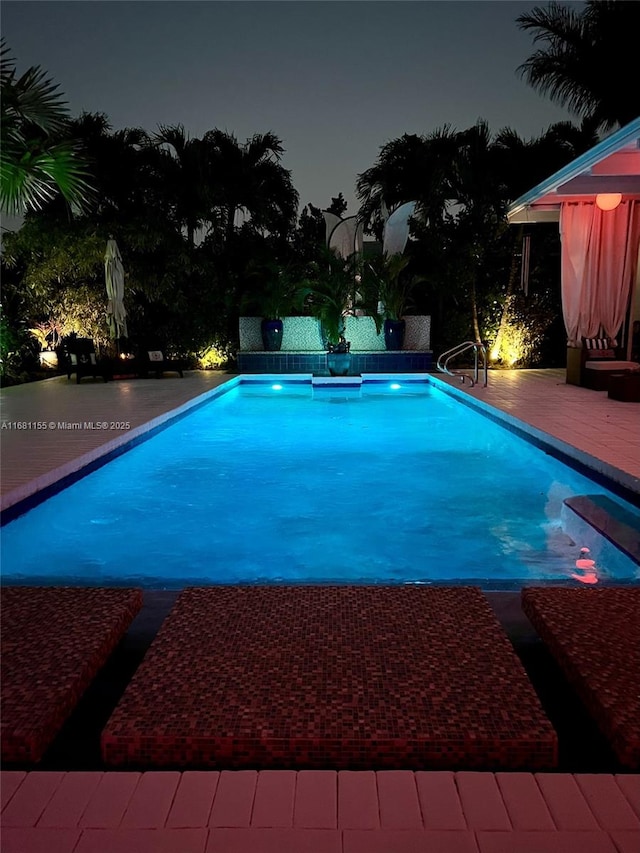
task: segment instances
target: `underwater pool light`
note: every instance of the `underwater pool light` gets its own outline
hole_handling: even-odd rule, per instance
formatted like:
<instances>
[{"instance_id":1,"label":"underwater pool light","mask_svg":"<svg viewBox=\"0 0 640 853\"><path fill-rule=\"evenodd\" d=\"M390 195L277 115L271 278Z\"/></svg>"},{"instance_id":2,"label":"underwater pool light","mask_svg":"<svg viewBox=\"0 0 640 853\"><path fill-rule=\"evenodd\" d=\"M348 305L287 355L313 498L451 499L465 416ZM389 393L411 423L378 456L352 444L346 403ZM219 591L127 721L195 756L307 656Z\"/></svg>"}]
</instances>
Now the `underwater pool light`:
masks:
<instances>
[{"instance_id":1,"label":"underwater pool light","mask_svg":"<svg viewBox=\"0 0 640 853\"><path fill-rule=\"evenodd\" d=\"M284 387L280 384L274 384L270 387L272 387L272 390L276 390L277 391L282 390L282 387Z\"/></svg>"},{"instance_id":2,"label":"underwater pool light","mask_svg":"<svg viewBox=\"0 0 640 853\"><path fill-rule=\"evenodd\" d=\"M395 390L397 390L401 388L401 385L398 383L391 383L390 385L390 389Z\"/></svg>"}]
</instances>

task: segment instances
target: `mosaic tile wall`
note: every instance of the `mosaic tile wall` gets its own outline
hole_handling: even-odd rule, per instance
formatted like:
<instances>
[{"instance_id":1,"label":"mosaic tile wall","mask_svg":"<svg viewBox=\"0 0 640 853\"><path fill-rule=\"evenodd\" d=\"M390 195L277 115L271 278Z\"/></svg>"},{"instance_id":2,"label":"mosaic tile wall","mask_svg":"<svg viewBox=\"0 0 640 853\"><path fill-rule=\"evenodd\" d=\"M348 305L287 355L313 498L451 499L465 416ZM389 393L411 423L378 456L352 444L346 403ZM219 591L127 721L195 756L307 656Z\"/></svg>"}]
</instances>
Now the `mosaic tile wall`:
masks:
<instances>
[{"instance_id":1,"label":"mosaic tile wall","mask_svg":"<svg viewBox=\"0 0 640 853\"><path fill-rule=\"evenodd\" d=\"M607 738L622 764L629 769L640 770L640 587L585 589L539 587L522 589L522 608Z\"/></svg>"},{"instance_id":2,"label":"mosaic tile wall","mask_svg":"<svg viewBox=\"0 0 640 853\"><path fill-rule=\"evenodd\" d=\"M323 349L319 322L313 317L287 317L283 322L283 332L282 351L317 351ZM257 322L257 335L260 342L259 346L262 351L263 347L260 332L260 318Z\"/></svg>"},{"instance_id":3,"label":"mosaic tile wall","mask_svg":"<svg viewBox=\"0 0 640 853\"><path fill-rule=\"evenodd\" d=\"M283 338L281 352L311 353L324 351L318 321L312 317L286 317L283 322ZM351 352L384 352L385 348L383 333L377 335L375 324L371 317L360 317L348 316L346 320L346 337L351 343ZM430 316L413 316L405 318L406 324L405 340L403 350L423 352L430 350ZM263 345L260 330L261 317L241 317L239 321L240 352L263 352Z\"/></svg>"},{"instance_id":4,"label":"mosaic tile wall","mask_svg":"<svg viewBox=\"0 0 640 853\"><path fill-rule=\"evenodd\" d=\"M346 319L346 339L351 342L351 351L365 351L370 352L385 351L384 336L382 332L379 336L373 318L365 316L348 316Z\"/></svg>"},{"instance_id":5,"label":"mosaic tile wall","mask_svg":"<svg viewBox=\"0 0 640 853\"><path fill-rule=\"evenodd\" d=\"M239 317L239 336L240 352L263 351L263 345L260 330L260 326L261 318L251 317Z\"/></svg>"},{"instance_id":6,"label":"mosaic tile wall","mask_svg":"<svg viewBox=\"0 0 640 853\"><path fill-rule=\"evenodd\" d=\"M241 586L193 588L182 592L102 733L102 753L107 766L278 769L549 769L557 765L557 739L521 663L480 589L465 587L452 588L413 586Z\"/></svg>"}]
</instances>

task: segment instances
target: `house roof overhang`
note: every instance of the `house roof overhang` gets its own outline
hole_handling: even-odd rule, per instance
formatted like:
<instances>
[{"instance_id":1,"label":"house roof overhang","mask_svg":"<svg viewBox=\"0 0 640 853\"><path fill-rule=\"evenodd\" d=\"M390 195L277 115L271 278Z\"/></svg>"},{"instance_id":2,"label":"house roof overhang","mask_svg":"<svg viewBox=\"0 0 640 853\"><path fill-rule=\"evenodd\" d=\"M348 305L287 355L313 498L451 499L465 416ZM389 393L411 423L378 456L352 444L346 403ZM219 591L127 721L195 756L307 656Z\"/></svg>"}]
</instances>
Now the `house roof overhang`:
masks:
<instances>
[{"instance_id":1,"label":"house roof overhang","mask_svg":"<svg viewBox=\"0 0 640 853\"><path fill-rule=\"evenodd\" d=\"M562 202L594 200L598 193L622 193L624 198L640 198L640 116L608 137L514 201L508 208L507 217L509 224L519 224L533 222L553 222L559 220Z\"/></svg>"}]
</instances>

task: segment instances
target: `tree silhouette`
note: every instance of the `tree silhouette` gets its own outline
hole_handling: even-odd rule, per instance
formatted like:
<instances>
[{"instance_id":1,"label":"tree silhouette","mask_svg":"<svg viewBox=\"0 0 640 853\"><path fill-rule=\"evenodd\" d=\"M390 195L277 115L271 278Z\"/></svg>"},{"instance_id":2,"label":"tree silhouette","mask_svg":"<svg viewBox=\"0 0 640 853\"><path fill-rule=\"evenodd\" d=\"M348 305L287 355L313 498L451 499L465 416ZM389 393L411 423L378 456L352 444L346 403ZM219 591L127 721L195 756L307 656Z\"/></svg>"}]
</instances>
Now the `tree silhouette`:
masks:
<instances>
[{"instance_id":1,"label":"tree silhouette","mask_svg":"<svg viewBox=\"0 0 640 853\"><path fill-rule=\"evenodd\" d=\"M617 0L588 0L582 9L553 2L546 7L535 7L531 12L520 15L517 19L520 29L534 32L534 43L543 44L517 69L531 86L580 117L593 119L604 129L626 124L640 115L640 87L632 82L638 79L638 36L640 32L640 3Z\"/></svg>"}]
</instances>

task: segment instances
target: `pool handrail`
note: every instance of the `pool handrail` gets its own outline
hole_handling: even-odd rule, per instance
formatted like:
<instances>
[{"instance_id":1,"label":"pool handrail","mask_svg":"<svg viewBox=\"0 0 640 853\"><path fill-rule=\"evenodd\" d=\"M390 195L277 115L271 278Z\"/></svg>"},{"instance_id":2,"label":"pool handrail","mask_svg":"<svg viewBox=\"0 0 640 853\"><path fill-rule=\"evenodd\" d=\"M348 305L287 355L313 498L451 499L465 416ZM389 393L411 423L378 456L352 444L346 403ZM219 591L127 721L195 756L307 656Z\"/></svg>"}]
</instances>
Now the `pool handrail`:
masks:
<instances>
[{"instance_id":1,"label":"pool handrail","mask_svg":"<svg viewBox=\"0 0 640 853\"><path fill-rule=\"evenodd\" d=\"M441 354L437 360L437 369L442 372L452 376L459 376L463 384L467 379L473 388L478 382L479 377L478 360L478 352L481 351L483 358L483 368L484 378L483 387L487 387L488 381L488 367L486 346L482 343L474 341L464 341ZM449 369L448 364L451 359L470 349L474 349L474 368L473 377L469 372Z\"/></svg>"}]
</instances>

